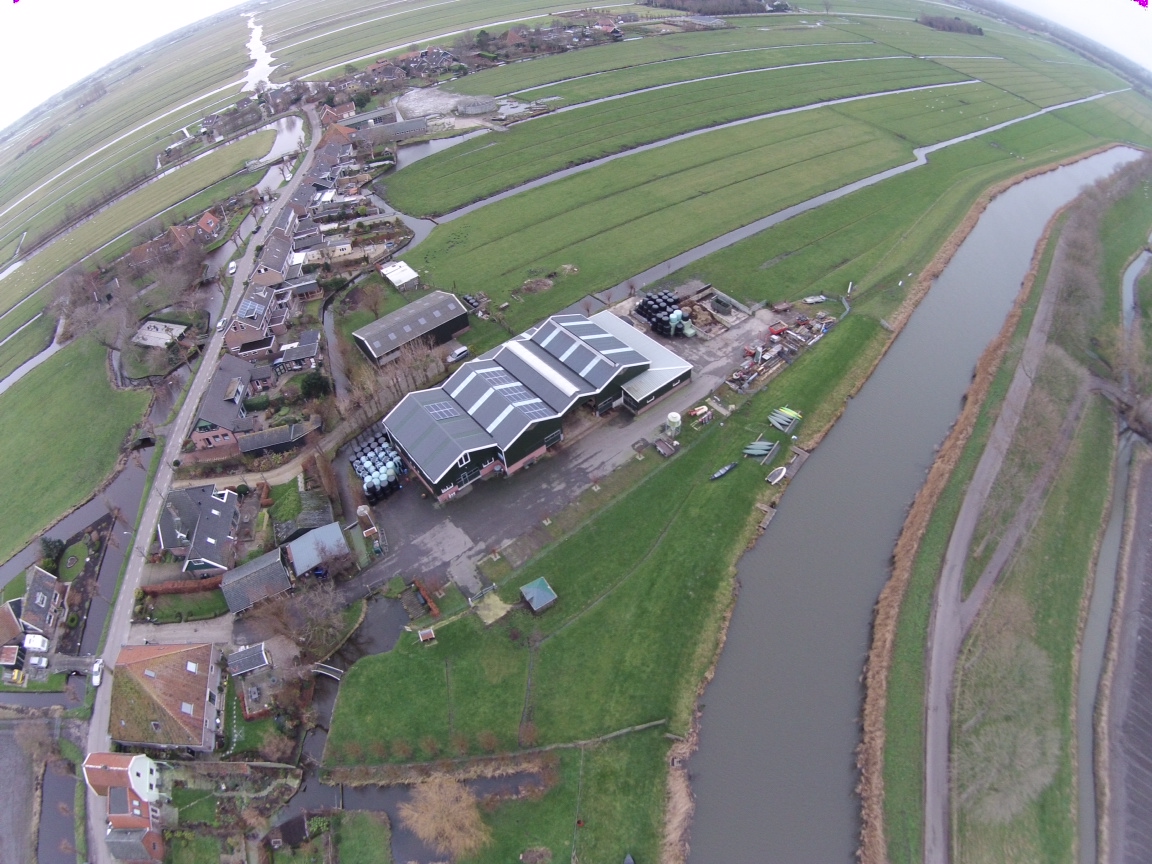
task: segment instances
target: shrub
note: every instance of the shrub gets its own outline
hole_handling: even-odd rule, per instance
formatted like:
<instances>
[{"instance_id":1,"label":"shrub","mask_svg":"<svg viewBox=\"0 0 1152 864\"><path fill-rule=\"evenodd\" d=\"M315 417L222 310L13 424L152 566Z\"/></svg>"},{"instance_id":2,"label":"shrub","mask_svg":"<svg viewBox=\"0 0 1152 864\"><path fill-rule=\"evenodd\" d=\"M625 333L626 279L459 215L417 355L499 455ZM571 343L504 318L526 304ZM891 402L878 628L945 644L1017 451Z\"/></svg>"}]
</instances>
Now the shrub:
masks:
<instances>
[{"instance_id":1,"label":"shrub","mask_svg":"<svg viewBox=\"0 0 1152 864\"><path fill-rule=\"evenodd\" d=\"M261 393L244 401L244 407L246 411L254 412L266 410L269 406L271 401L269 394L265 393Z\"/></svg>"}]
</instances>

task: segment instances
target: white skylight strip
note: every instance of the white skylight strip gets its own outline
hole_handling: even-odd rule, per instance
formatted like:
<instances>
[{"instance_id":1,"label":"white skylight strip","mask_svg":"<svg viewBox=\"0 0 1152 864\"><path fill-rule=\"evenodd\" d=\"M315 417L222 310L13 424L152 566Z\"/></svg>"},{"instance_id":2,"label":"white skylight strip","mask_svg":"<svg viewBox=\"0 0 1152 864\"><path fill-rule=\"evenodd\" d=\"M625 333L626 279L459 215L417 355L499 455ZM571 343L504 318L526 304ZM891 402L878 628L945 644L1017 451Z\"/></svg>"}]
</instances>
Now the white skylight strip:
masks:
<instances>
[{"instance_id":1,"label":"white skylight strip","mask_svg":"<svg viewBox=\"0 0 1152 864\"><path fill-rule=\"evenodd\" d=\"M546 347L556 336L560 331L559 327L554 327L551 333L540 343L542 347Z\"/></svg>"},{"instance_id":2,"label":"white skylight strip","mask_svg":"<svg viewBox=\"0 0 1152 864\"><path fill-rule=\"evenodd\" d=\"M491 389L487 389L484 393L471 407L468 411L468 413L474 415L476 412L491 395L494 391Z\"/></svg>"},{"instance_id":3,"label":"white skylight strip","mask_svg":"<svg viewBox=\"0 0 1152 864\"><path fill-rule=\"evenodd\" d=\"M572 345L562 354L560 355L559 360L562 362L566 362L570 355L577 350L581 343L574 340Z\"/></svg>"},{"instance_id":4,"label":"white skylight strip","mask_svg":"<svg viewBox=\"0 0 1152 864\"><path fill-rule=\"evenodd\" d=\"M587 379L588 373L603 359L599 356L594 356L592 360L584 368L579 374L583 378Z\"/></svg>"},{"instance_id":5,"label":"white skylight strip","mask_svg":"<svg viewBox=\"0 0 1152 864\"><path fill-rule=\"evenodd\" d=\"M505 344L506 348L530 366L533 370L566 396L570 398L576 395L579 391L579 387L561 375L554 369L543 362L520 342L512 341Z\"/></svg>"},{"instance_id":6,"label":"white skylight strip","mask_svg":"<svg viewBox=\"0 0 1152 864\"><path fill-rule=\"evenodd\" d=\"M604 355L610 355L614 354L630 352L635 350L627 346L622 347L602 350L600 353Z\"/></svg>"},{"instance_id":7,"label":"white skylight strip","mask_svg":"<svg viewBox=\"0 0 1152 864\"><path fill-rule=\"evenodd\" d=\"M486 432L491 435L494 431L514 409L512 405L508 405L494 421L486 428Z\"/></svg>"},{"instance_id":8,"label":"white skylight strip","mask_svg":"<svg viewBox=\"0 0 1152 864\"><path fill-rule=\"evenodd\" d=\"M449 393L453 399L457 398L460 394L476 376L476 371L471 371L454 390Z\"/></svg>"}]
</instances>

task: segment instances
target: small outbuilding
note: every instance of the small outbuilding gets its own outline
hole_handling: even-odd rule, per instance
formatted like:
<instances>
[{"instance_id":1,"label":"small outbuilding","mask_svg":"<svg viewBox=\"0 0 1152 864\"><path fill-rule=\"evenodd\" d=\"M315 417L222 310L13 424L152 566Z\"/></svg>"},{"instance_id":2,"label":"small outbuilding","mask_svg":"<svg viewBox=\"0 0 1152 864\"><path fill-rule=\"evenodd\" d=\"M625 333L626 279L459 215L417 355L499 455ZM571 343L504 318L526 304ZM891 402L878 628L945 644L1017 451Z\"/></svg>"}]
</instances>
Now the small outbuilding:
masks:
<instances>
[{"instance_id":1,"label":"small outbuilding","mask_svg":"<svg viewBox=\"0 0 1152 864\"><path fill-rule=\"evenodd\" d=\"M520 592L522 597L533 613L539 613L553 605L558 599L557 595L543 576L521 587Z\"/></svg>"},{"instance_id":2,"label":"small outbuilding","mask_svg":"<svg viewBox=\"0 0 1152 864\"><path fill-rule=\"evenodd\" d=\"M419 275L415 270L403 261L395 261L379 265L380 275L399 291L417 290L420 286Z\"/></svg>"}]
</instances>

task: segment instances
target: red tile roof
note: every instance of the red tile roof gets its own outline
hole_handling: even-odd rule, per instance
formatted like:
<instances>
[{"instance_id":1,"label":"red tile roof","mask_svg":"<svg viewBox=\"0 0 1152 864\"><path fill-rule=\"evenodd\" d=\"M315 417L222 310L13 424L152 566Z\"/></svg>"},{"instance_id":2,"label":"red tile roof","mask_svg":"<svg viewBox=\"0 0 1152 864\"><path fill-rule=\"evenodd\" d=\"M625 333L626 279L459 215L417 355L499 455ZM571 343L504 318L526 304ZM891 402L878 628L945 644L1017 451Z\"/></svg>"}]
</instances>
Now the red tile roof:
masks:
<instances>
[{"instance_id":1,"label":"red tile roof","mask_svg":"<svg viewBox=\"0 0 1152 864\"><path fill-rule=\"evenodd\" d=\"M106 796L111 787L130 787L130 780L128 769L135 754L89 753L83 764L84 775L87 783L99 796Z\"/></svg>"}]
</instances>

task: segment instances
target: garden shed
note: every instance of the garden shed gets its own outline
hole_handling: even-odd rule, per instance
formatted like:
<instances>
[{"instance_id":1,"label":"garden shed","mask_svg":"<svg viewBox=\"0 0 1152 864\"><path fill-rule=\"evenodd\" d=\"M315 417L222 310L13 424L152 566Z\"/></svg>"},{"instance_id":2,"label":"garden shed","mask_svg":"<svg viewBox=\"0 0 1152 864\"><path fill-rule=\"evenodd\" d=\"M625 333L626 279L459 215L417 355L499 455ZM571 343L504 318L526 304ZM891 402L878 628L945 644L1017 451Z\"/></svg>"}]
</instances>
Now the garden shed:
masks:
<instances>
[{"instance_id":1,"label":"garden shed","mask_svg":"<svg viewBox=\"0 0 1152 864\"><path fill-rule=\"evenodd\" d=\"M522 597L533 613L540 613L552 605L557 601L558 596L543 576L521 587L520 592Z\"/></svg>"}]
</instances>

